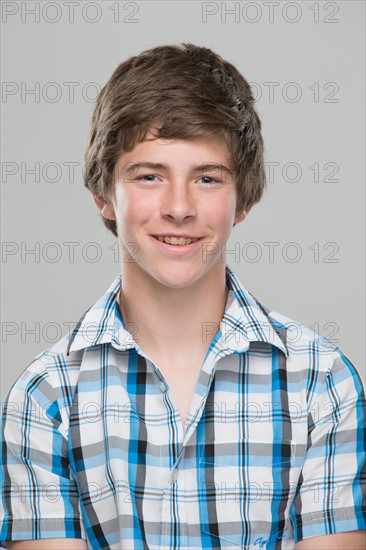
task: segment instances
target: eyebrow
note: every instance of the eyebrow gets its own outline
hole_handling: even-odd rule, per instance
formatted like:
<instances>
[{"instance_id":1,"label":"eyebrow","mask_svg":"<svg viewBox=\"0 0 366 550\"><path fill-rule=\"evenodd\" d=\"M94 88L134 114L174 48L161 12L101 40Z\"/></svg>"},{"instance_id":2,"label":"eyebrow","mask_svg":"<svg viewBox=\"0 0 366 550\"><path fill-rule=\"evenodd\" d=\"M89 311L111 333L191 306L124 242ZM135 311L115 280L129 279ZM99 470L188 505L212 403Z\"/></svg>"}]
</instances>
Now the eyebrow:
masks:
<instances>
[{"instance_id":1,"label":"eyebrow","mask_svg":"<svg viewBox=\"0 0 366 550\"><path fill-rule=\"evenodd\" d=\"M169 165L161 163L147 162L139 162L135 163L129 163L122 171L122 176L128 176L139 169L144 168L155 170L160 170L168 172L170 171ZM219 171L224 172L230 175L234 174L234 171L229 169L228 167L223 164L207 163L203 163L199 165L192 168L192 173L213 172Z\"/></svg>"}]
</instances>

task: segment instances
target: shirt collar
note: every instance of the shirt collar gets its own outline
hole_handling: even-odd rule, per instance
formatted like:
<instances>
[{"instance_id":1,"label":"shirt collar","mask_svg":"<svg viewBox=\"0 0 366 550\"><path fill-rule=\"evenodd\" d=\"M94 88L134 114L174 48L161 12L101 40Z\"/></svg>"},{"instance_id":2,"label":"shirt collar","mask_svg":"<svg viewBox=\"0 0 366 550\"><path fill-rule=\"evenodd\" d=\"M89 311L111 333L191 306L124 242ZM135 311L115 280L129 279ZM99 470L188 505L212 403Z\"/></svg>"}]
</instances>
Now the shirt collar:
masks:
<instances>
[{"instance_id":1,"label":"shirt collar","mask_svg":"<svg viewBox=\"0 0 366 550\"><path fill-rule=\"evenodd\" d=\"M270 310L262 304L248 291L244 287L231 268L226 263L226 281L229 291L224 314L220 325L222 347L237 352L244 352L248 350L250 342L265 342L276 347L288 356L288 350L286 344L286 328L270 316ZM109 343L121 351L136 347L133 338L123 322L118 301L122 278L120 273L103 295L81 317L71 334L67 349L66 355L78 350L90 348L102 344Z\"/></svg>"}]
</instances>

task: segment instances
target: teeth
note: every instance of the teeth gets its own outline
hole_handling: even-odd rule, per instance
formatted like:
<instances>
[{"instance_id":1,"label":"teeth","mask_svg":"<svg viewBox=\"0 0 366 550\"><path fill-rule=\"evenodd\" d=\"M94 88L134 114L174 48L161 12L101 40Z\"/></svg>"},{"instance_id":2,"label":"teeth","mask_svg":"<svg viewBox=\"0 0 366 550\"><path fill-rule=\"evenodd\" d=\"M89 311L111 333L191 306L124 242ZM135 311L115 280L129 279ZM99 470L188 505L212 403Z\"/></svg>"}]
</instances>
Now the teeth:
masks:
<instances>
[{"instance_id":1,"label":"teeth","mask_svg":"<svg viewBox=\"0 0 366 550\"><path fill-rule=\"evenodd\" d=\"M180 238L178 239L174 237L162 237L158 236L157 238L162 242L165 242L169 244L179 245L183 245L193 243L191 242L195 242L199 239Z\"/></svg>"}]
</instances>

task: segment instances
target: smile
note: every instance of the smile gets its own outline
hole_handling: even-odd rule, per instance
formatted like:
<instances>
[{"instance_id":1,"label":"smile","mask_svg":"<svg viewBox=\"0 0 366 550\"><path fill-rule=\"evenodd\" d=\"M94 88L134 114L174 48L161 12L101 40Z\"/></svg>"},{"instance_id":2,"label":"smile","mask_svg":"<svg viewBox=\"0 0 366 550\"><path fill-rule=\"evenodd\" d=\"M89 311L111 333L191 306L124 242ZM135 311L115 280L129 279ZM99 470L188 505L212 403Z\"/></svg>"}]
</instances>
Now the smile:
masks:
<instances>
[{"instance_id":1,"label":"smile","mask_svg":"<svg viewBox=\"0 0 366 550\"><path fill-rule=\"evenodd\" d=\"M173 237L166 237L151 235L152 240L161 248L167 250L178 253L187 251L194 250L199 247L204 237L197 238Z\"/></svg>"},{"instance_id":2,"label":"smile","mask_svg":"<svg viewBox=\"0 0 366 550\"><path fill-rule=\"evenodd\" d=\"M192 244L190 243L195 242L199 239L197 238L174 237L168 237L156 236L156 237L159 241L164 242L175 245L179 245Z\"/></svg>"}]
</instances>

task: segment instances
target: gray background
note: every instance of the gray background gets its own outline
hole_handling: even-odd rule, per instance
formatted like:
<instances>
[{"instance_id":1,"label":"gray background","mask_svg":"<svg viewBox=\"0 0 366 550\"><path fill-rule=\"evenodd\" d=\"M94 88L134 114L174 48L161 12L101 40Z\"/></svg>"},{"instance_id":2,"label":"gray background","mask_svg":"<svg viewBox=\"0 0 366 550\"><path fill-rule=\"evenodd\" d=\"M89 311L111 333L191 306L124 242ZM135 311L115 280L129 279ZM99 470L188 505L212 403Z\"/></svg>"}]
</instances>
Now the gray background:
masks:
<instances>
[{"instance_id":1,"label":"gray background","mask_svg":"<svg viewBox=\"0 0 366 550\"><path fill-rule=\"evenodd\" d=\"M363 1L319 2L209 2L77 2L73 12L62 2L40 2L39 17L31 14L37 2L8 2L2 5L2 157L1 222L2 254L1 311L2 319L1 398L34 357L68 332L86 310L109 286L120 270L116 240L102 225L91 196L82 183L83 153L95 96L119 63L144 49L161 44L191 42L209 47L236 65L254 88L266 146L266 160L274 169L273 175L268 169L269 188L261 202L253 208L245 222L234 228L227 249L239 247L240 258L227 254L228 264L235 270L245 287L266 305L302 323L309 324L337 343L365 379L364 334L364 151L365 147L364 78L364 5ZM36 176L25 172L39 163ZM70 177L68 165L75 162L74 177ZM236 15L227 13L237 5ZM36 89L36 95L24 92Z\"/></svg>"}]
</instances>

